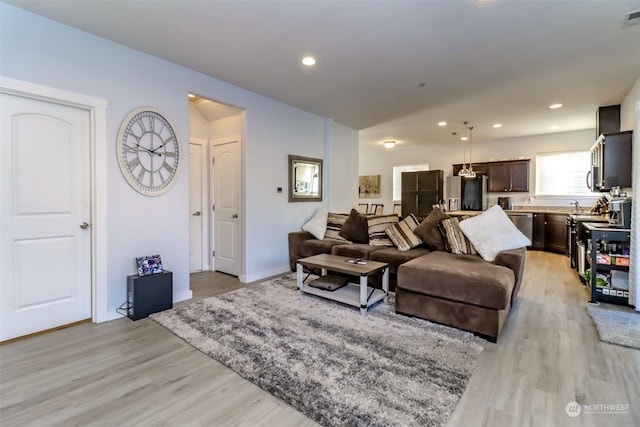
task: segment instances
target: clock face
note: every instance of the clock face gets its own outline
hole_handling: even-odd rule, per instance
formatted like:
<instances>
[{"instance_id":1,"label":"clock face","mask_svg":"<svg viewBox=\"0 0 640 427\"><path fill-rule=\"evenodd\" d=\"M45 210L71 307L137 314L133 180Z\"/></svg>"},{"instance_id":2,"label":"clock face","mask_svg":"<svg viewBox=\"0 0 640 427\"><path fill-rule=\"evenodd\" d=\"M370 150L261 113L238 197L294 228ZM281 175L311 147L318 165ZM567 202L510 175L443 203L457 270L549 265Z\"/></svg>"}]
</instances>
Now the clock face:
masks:
<instances>
[{"instance_id":1,"label":"clock face","mask_svg":"<svg viewBox=\"0 0 640 427\"><path fill-rule=\"evenodd\" d=\"M181 163L178 139L170 122L160 113L151 107L141 107L131 112L122 123L117 141L118 161L123 174L128 183L137 191L145 195L154 196L165 193L175 181Z\"/></svg>"}]
</instances>

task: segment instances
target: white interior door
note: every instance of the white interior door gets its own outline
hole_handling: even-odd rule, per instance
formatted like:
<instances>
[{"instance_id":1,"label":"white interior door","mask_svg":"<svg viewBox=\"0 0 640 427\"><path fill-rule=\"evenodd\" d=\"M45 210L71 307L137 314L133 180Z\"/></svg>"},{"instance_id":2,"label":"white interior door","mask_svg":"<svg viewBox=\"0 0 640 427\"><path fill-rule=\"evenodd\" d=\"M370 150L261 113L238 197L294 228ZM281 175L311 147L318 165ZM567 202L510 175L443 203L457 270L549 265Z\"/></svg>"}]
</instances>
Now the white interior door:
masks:
<instances>
[{"instance_id":1,"label":"white interior door","mask_svg":"<svg viewBox=\"0 0 640 427\"><path fill-rule=\"evenodd\" d=\"M212 156L212 183L211 187L213 191L213 222L214 260L215 270L237 276L240 270L241 240L241 165L241 147L240 138L234 138L227 140L213 141Z\"/></svg>"},{"instance_id":2,"label":"white interior door","mask_svg":"<svg viewBox=\"0 0 640 427\"><path fill-rule=\"evenodd\" d=\"M88 110L61 104L2 93L0 97L1 110L0 177L0 223L2 232L0 240L0 293L1 297L0 340L5 340L91 318L91 289L90 170L91 118Z\"/></svg>"},{"instance_id":3,"label":"white interior door","mask_svg":"<svg viewBox=\"0 0 640 427\"><path fill-rule=\"evenodd\" d=\"M202 183L203 173L202 163L203 153L203 147L201 144L189 143L189 173L190 179L189 183L190 225L190 272L203 271L203 223L202 194L203 187Z\"/></svg>"}]
</instances>

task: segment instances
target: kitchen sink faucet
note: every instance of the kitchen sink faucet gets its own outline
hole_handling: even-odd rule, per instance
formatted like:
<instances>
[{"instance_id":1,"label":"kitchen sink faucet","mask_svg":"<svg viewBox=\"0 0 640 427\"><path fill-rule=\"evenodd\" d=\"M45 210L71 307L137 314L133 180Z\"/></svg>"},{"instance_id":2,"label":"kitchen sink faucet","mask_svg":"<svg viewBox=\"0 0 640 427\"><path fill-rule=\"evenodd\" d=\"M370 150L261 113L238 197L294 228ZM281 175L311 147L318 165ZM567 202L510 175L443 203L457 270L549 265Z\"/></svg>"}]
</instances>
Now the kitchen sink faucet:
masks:
<instances>
[{"instance_id":1,"label":"kitchen sink faucet","mask_svg":"<svg viewBox=\"0 0 640 427\"><path fill-rule=\"evenodd\" d=\"M576 200L575 200L569 203L575 207L575 213L578 214L582 212L583 210L578 201Z\"/></svg>"}]
</instances>

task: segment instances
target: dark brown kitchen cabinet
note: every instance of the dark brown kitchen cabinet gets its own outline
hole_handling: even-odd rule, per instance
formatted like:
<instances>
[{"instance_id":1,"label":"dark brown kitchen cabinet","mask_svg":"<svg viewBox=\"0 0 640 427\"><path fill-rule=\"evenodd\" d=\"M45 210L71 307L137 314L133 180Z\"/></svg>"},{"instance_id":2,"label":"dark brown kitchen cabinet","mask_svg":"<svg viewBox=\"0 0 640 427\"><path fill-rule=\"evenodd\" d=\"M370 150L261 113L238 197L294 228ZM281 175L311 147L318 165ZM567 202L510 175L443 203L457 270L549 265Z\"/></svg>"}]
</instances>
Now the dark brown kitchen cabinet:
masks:
<instances>
[{"instance_id":1,"label":"dark brown kitchen cabinet","mask_svg":"<svg viewBox=\"0 0 640 427\"><path fill-rule=\"evenodd\" d=\"M524 160L472 163L472 168L476 174L482 174L488 176L488 192L529 192L529 184L530 159ZM453 176L457 175L462 168L463 164L453 164Z\"/></svg>"},{"instance_id":2,"label":"dark brown kitchen cabinet","mask_svg":"<svg viewBox=\"0 0 640 427\"><path fill-rule=\"evenodd\" d=\"M545 213L545 250L548 251L564 254L568 254L568 245L567 214L553 214Z\"/></svg>"},{"instance_id":3,"label":"dark brown kitchen cabinet","mask_svg":"<svg viewBox=\"0 0 640 427\"><path fill-rule=\"evenodd\" d=\"M401 180L402 203L402 217L412 213L418 217L426 217L431 211L433 205L437 205L443 198L443 170L434 170L432 171L403 172Z\"/></svg>"},{"instance_id":4,"label":"dark brown kitchen cabinet","mask_svg":"<svg viewBox=\"0 0 640 427\"><path fill-rule=\"evenodd\" d=\"M510 176L509 167L507 164L500 162L502 163L494 163L489 165L489 192L507 192L511 185L510 180Z\"/></svg>"},{"instance_id":5,"label":"dark brown kitchen cabinet","mask_svg":"<svg viewBox=\"0 0 640 427\"><path fill-rule=\"evenodd\" d=\"M489 188L489 192L529 192L529 172L530 160L519 160L517 161L496 162L488 164Z\"/></svg>"},{"instance_id":6,"label":"dark brown kitchen cabinet","mask_svg":"<svg viewBox=\"0 0 640 427\"><path fill-rule=\"evenodd\" d=\"M620 104L614 105L599 107L596 112L596 133L595 138L597 139L602 133L611 133L620 131L621 119L621 106Z\"/></svg>"},{"instance_id":7,"label":"dark brown kitchen cabinet","mask_svg":"<svg viewBox=\"0 0 640 427\"><path fill-rule=\"evenodd\" d=\"M541 250L564 254L568 254L568 232L566 223L567 219L567 214L541 213L534 213L533 218L533 230L532 249Z\"/></svg>"},{"instance_id":8,"label":"dark brown kitchen cabinet","mask_svg":"<svg viewBox=\"0 0 640 427\"><path fill-rule=\"evenodd\" d=\"M632 131L610 133L602 134L591 148L591 155L592 167L589 185L591 186L592 191L610 191L613 187L618 186L624 188L631 187L632 183L633 152L632 147Z\"/></svg>"},{"instance_id":9,"label":"dark brown kitchen cabinet","mask_svg":"<svg viewBox=\"0 0 640 427\"><path fill-rule=\"evenodd\" d=\"M544 250L545 238L545 213L533 213L533 231L532 248L538 250Z\"/></svg>"}]
</instances>

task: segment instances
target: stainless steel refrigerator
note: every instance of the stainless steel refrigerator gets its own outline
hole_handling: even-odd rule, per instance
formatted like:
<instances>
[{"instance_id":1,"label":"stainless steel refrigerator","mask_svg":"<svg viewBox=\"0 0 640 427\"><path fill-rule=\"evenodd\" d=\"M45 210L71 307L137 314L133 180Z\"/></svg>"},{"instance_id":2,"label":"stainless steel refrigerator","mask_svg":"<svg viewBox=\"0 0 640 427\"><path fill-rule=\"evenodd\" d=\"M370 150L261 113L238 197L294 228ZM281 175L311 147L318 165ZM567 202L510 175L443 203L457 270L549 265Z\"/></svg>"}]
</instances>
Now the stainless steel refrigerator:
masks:
<instances>
[{"instance_id":1,"label":"stainless steel refrigerator","mask_svg":"<svg viewBox=\"0 0 640 427\"><path fill-rule=\"evenodd\" d=\"M478 175L474 177L450 176L446 178L447 207L448 211L465 210L482 211L488 209L488 196L487 177L484 175Z\"/></svg>"}]
</instances>

